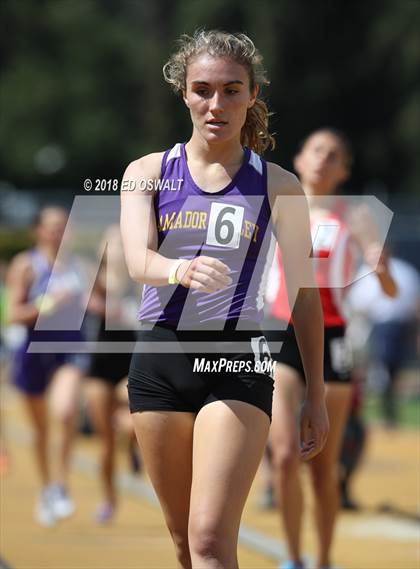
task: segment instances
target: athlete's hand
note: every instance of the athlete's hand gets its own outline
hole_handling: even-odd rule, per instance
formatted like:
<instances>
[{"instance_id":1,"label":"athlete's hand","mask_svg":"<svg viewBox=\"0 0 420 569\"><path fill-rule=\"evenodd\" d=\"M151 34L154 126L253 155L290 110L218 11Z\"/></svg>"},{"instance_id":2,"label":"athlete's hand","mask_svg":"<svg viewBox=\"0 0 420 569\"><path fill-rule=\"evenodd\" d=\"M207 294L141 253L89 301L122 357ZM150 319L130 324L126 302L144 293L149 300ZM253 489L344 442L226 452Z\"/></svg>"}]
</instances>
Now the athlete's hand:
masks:
<instances>
[{"instance_id":1,"label":"athlete's hand","mask_svg":"<svg viewBox=\"0 0 420 569\"><path fill-rule=\"evenodd\" d=\"M383 293L392 298L396 297L398 294L398 286L389 270L389 261L387 249L382 247L381 243L373 243L364 251L365 261L375 272Z\"/></svg>"},{"instance_id":2,"label":"athlete's hand","mask_svg":"<svg viewBox=\"0 0 420 569\"><path fill-rule=\"evenodd\" d=\"M40 314L44 315L48 315L52 314L56 312L64 305L69 303L73 296L67 291L55 291L52 293L42 294L37 297L34 301L35 306L38 308Z\"/></svg>"},{"instance_id":3,"label":"athlete's hand","mask_svg":"<svg viewBox=\"0 0 420 569\"><path fill-rule=\"evenodd\" d=\"M374 242L368 246L364 252L364 258L366 263L373 269L378 273L384 273L388 272L388 255L386 251L380 243Z\"/></svg>"},{"instance_id":4,"label":"athlete's hand","mask_svg":"<svg viewBox=\"0 0 420 569\"><path fill-rule=\"evenodd\" d=\"M224 289L232 283L232 279L228 275L230 271L228 266L217 259L205 256L200 256L191 260L187 260L182 263L177 270L177 276L179 281L182 286L200 291L200 292L211 293Z\"/></svg>"},{"instance_id":5,"label":"athlete's hand","mask_svg":"<svg viewBox=\"0 0 420 569\"><path fill-rule=\"evenodd\" d=\"M302 407L300 421L300 433L301 445L300 454L302 459L306 461L311 459L319 453L324 446L327 439L329 428L329 421L324 396L320 396L316 398L312 398L308 396L305 400Z\"/></svg>"}]
</instances>

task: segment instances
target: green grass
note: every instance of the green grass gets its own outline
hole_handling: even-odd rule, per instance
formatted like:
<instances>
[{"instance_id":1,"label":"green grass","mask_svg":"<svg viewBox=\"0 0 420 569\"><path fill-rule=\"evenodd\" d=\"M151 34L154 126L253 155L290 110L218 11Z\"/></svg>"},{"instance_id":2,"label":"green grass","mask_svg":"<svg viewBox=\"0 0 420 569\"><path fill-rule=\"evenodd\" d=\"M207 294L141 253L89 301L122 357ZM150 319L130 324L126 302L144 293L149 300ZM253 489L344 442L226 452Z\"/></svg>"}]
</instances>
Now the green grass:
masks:
<instances>
[{"instance_id":1,"label":"green grass","mask_svg":"<svg viewBox=\"0 0 420 569\"><path fill-rule=\"evenodd\" d=\"M397 426L415 428L420 428L420 397L405 398L399 397L397 400ZM364 401L363 408L363 416L367 422L380 422L384 421L384 415L382 409L381 401L379 395L367 395Z\"/></svg>"}]
</instances>

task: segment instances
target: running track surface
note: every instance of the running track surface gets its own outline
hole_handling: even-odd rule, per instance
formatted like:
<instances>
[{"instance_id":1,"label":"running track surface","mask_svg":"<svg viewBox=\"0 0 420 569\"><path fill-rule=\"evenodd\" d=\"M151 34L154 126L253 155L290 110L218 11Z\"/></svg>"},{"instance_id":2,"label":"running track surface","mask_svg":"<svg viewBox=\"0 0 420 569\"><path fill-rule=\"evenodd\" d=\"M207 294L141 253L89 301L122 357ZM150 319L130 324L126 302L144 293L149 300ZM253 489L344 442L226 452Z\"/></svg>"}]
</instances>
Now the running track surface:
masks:
<instances>
[{"instance_id":1,"label":"running track surface","mask_svg":"<svg viewBox=\"0 0 420 569\"><path fill-rule=\"evenodd\" d=\"M28 442L27 427L16 394L2 388L2 421L11 458L11 471L0 482L0 568L21 569L167 569L176 567L171 543L146 481L137 482L124 475L127 460L123 452L118 455L120 482L122 487L120 508L114 523L106 527L96 527L92 522L92 514L100 498L99 484L94 474L99 450L95 440L81 437L76 446L74 467L71 478L72 490L77 503L77 512L72 518L50 529L41 528L33 522L32 514L38 482ZM354 496L364 507L362 513L340 514L333 554L334 565L343 569L417 569L420 565L420 527L418 519L420 511L420 439L417 431L401 431L389 432L376 428L371 430L363 466L354 482ZM240 568L276 568L284 549L283 538L276 512L259 512L255 505L261 485L261 479L257 477L243 517L242 544L239 549ZM314 558L316 543L311 516L307 515L304 522L303 542L307 556ZM313 508L308 488L308 478L305 472L303 477L308 510Z\"/></svg>"}]
</instances>

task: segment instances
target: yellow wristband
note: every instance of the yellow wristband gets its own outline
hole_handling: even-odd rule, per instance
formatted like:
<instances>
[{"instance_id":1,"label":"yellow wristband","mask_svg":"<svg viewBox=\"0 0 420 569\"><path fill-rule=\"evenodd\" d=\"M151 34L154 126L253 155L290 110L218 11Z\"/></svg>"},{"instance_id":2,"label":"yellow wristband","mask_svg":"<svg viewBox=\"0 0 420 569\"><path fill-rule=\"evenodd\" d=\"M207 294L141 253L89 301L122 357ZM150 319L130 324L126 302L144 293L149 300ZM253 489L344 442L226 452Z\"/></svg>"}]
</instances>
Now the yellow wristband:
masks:
<instances>
[{"instance_id":1,"label":"yellow wristband","mask_svg":"<svg viewBox=\"0 0 420 569\"><path fill-rule=\"evenodd\" d=\"M54 311L55 307L55 302L51 295L50 295L44 294L46 295L40 295L35 299L34 303L37 309L39 310L40 314L42 314L46 315Z\"/></svg>"},{"instance_id":2,"label":"yellow wristband","mask_svg":"<svg viewBox=\"0 0 420 569\"><path fill-rule=\"evenodd\" d=\"M178 279L176 275L177 271L179 267L184 261L184 259L178 259L172 266L169 273L168 280L168 284L179 284L180 281Z\"/></svg>"}]
</instances>

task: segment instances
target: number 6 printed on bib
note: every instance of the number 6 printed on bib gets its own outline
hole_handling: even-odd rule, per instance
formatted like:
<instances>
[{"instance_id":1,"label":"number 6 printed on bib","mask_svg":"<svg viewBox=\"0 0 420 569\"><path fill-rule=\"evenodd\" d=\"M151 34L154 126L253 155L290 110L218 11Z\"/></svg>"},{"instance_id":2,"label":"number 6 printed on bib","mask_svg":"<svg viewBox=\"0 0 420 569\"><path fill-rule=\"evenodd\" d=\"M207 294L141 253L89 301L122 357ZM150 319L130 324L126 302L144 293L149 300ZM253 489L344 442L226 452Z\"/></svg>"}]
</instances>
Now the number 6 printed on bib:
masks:
<instances>
[{"instance_id":1,"label":"number 6 printed on bib","mask_svg":"<svg viewBox=\"0 0 420 569\"><path fill-rule=\"evenodd\" d=\"M235 249L239 247L241 233L244 214L244 207L213 202L210 211L206 244L231 248Z\"/></svg>"}]
</instances>

